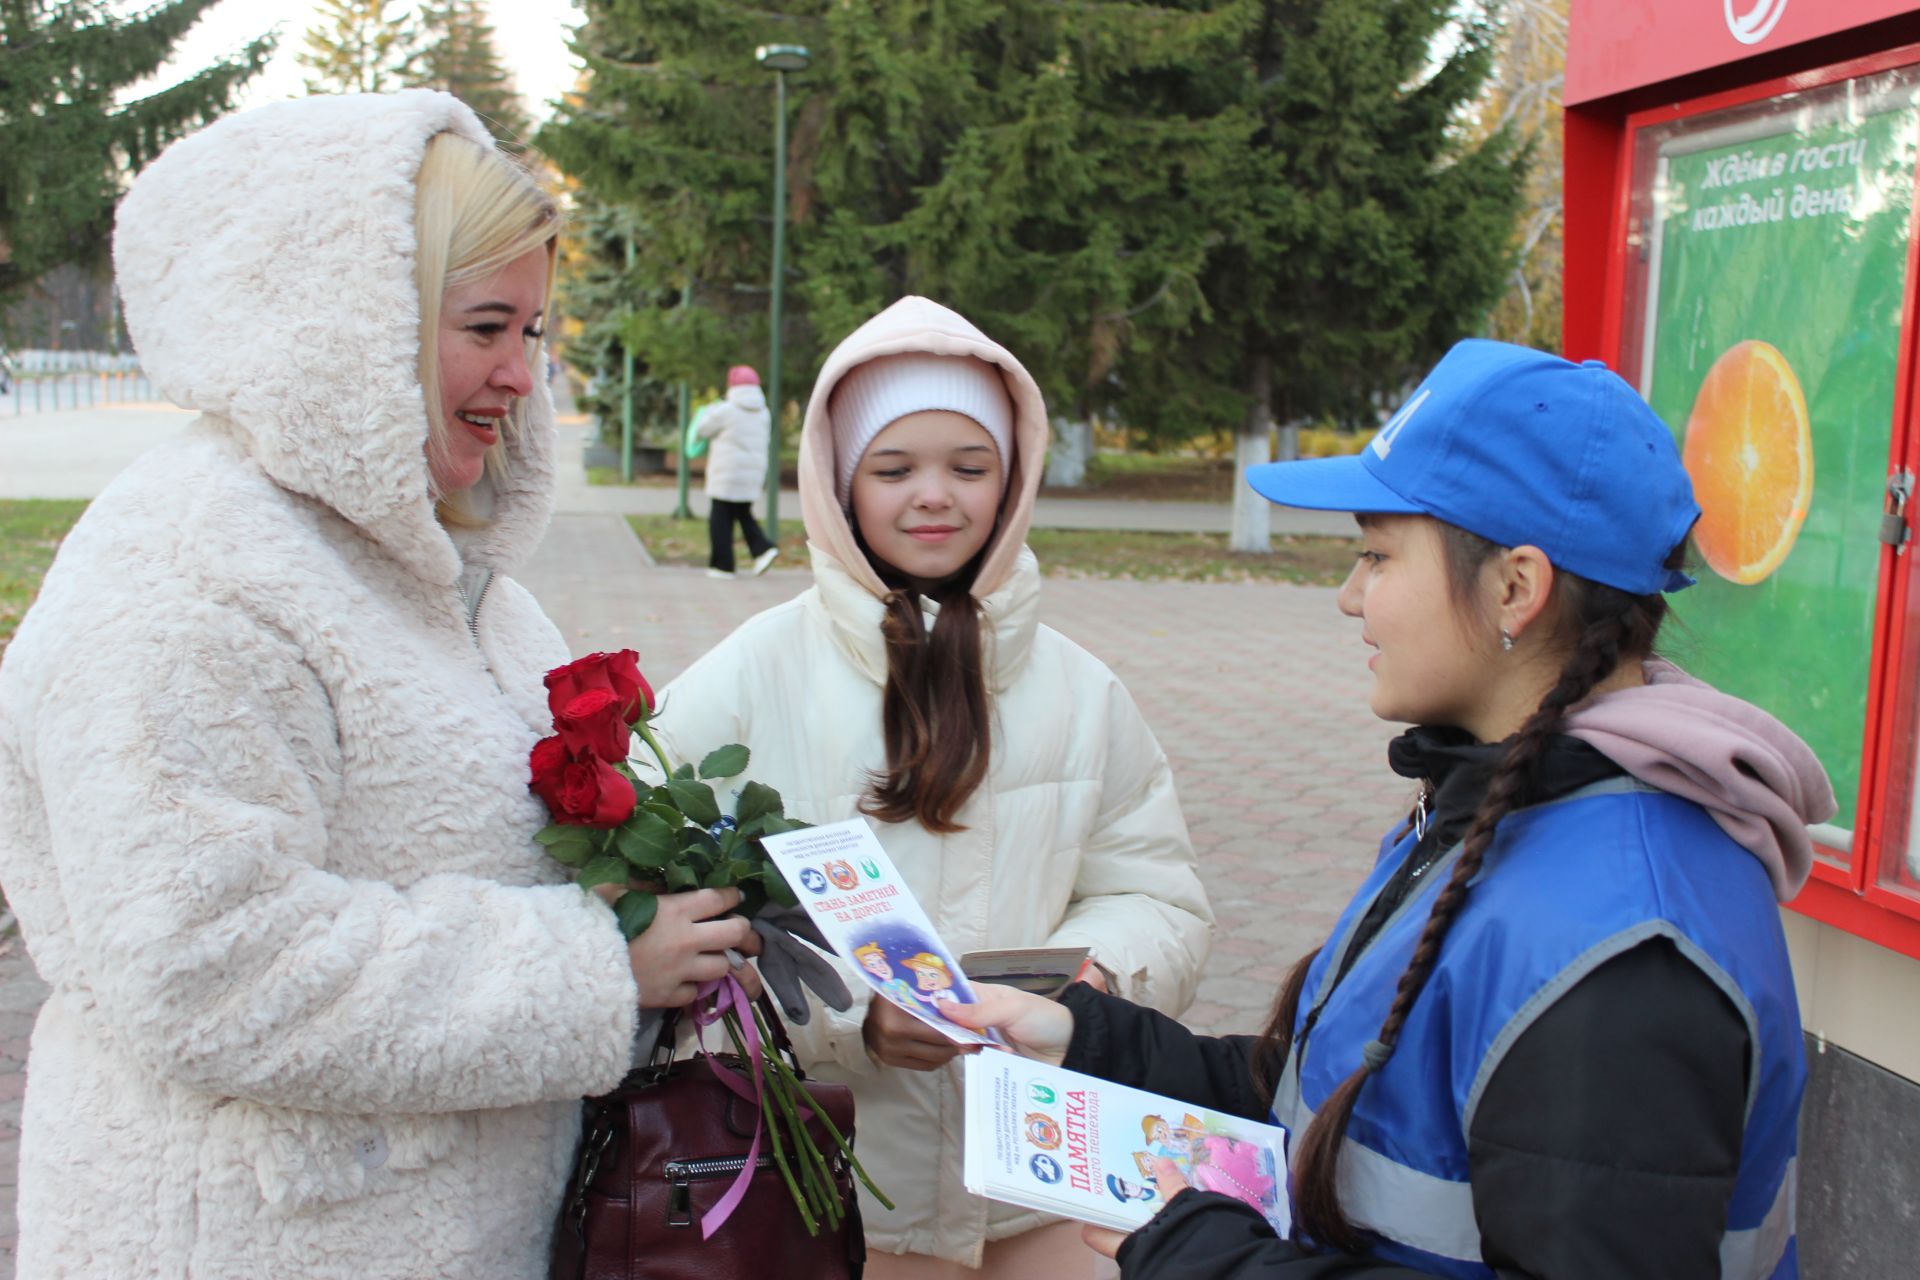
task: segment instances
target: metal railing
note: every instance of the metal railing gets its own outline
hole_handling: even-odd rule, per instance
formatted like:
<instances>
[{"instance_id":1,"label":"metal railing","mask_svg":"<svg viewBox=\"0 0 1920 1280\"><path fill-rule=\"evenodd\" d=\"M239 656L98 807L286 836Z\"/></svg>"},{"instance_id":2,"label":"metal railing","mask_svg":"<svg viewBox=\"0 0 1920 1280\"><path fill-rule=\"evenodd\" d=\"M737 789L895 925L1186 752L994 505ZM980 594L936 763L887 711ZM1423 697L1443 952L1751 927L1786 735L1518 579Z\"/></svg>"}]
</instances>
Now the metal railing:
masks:
<instances>
[{"instance_id":1,"label":"metal railing","mask_svg":"<svg viewBox=\"0 0 1920 1280\"><path fill-rule=\"evenodd\" d=\"M57 351L31 350L0 354L0 414L10 408L13 415L148 401L156 398L155 390L133 354L88 351Z\"/></svg>"}]
</instances>

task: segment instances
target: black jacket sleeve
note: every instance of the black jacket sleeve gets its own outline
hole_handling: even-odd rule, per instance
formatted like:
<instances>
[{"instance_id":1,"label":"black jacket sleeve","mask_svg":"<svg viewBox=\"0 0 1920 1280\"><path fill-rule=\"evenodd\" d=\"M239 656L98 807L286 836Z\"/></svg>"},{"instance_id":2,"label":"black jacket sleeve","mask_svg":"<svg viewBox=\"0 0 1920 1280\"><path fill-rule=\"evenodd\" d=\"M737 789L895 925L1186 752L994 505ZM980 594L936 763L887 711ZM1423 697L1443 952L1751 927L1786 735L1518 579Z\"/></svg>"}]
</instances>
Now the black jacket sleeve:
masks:
<instances>
[{"instance_id":1,"label":"black jacket sleeve","mask_svg":"<svg viewBox=\"0 0 1920 1280\"><path fill-rule=\"evenodd\" d=\"M1578 983L1521 1036L1487 1085L1468 1133L1475 1209L1486 1262L1508 1280L1607 1280L1646 1274L1681 1280L1719 1276L1718 1250L1739 1158L1749 1045L1745 1024L1727 996L1669 942L1655 939L1608 961ZM1223 1195L1183 1192L1123 1246L1120 1258L1126 1280L1330 1280L1399 1280L1422 1272L1364 1257L1311 1253L1275 1237L1256 1212ZM1254 1116L1243 1091L1236 1109L1220 1105L1234 1090L1236 1061L1251 1091L1246 1038L1212 1039L1098 993L1074 996L1076 1027L1067 1065L1202 1105ZM1166 1065L1122 1059L1135 1053L1167 1055Z\"/></svg>"},{"instance_id":2,"label":"black jacket sleeve","mask_svg":"<svg viewBox=\"0 0 1920 1280\"><path fill-rule=\"evenodd\" d=\"M1076 982L1059 999L1074 1015L1074 1029L1063 1066L1205 1108L1266 1122L1272 1099L1256 1087L1249 1062L1254 1036L1206 1037L1163 1014Z\"/></svg>"}]
</instances>

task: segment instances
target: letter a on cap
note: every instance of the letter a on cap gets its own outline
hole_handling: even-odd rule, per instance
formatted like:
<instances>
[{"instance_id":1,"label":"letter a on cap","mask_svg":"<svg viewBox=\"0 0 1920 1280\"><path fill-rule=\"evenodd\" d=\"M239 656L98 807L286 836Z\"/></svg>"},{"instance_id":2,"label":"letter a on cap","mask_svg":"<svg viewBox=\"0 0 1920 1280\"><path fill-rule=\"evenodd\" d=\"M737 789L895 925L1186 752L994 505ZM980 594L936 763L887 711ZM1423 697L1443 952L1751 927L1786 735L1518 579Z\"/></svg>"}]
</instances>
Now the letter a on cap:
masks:
<instances>
[{"instance_id":1,"label":"letter a on cap","mask_svg":"<svg viewBox=\"0 0 1920 1280\"><path fill-rule=\"evenodd\" d=\"M1388 457L1395 438L1431 394L1431 387L1422 391L1404 406L1381 429L1372 441L1370 447L1383 460Z\"/></svg>"}]
</instances>

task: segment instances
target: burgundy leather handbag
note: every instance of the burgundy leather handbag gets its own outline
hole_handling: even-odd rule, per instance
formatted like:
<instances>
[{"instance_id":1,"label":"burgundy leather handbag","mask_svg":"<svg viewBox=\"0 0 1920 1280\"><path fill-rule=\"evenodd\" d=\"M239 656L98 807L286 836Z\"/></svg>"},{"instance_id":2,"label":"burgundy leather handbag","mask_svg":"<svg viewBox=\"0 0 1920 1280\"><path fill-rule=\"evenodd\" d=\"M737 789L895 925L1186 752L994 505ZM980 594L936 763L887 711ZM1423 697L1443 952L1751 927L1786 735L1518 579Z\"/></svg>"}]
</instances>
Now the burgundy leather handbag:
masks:
<instances>
[{"instance_id":1,"label":"burgundy leather handbag","mask_svg":"<svg viewBox=\"0 0 1920 1280\"><path fill-rule=\"evenodd\" d=\"M669 1022L652 1062L634 1071L610 1094L584 1100L583 1138L555 1231L550 1280L859 1280L866 1255L853 1174L816 1115L804 1121L828 1161L845 1215L836 1228L823 1224L810 1236L764 1138L745 1199L711 1238L702 1239L700 1221L741 1174L759 1121L758 1109L723 1083L703 1057L669 1061L675 1036ZM803 1079L812 1101L852 1143L855 1117L851 1091L843 1085ZM779 1015L764 998L760 1003L778 1049L801 1076ZM744 1078L751 1078L747 1064L732 1054L713 1055Z\"/></svg>"}]
</instances>

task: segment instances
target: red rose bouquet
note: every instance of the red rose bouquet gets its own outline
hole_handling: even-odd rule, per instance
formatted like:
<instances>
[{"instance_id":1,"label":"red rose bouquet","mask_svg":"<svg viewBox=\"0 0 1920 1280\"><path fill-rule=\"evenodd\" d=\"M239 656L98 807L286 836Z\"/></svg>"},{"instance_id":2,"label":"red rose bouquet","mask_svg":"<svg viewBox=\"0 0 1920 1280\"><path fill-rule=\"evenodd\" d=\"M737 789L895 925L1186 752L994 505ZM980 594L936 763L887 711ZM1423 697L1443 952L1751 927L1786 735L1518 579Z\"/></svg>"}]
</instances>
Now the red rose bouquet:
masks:
<instances>
[{"instance_id":1,"label":"red rose bouquet","mask_svg":"<svg viewBox=\"0 0 1920 1280\"><path fill-rule=\"evenodd\" d=\"M699 765L670 763L648 724L658 707L633 650L588 655L548 673L545 679L555 732L535 745L530 756L531 788L547 806L552 822L535 837L553 858L576 870L575 881L587 890L606 884L630 886L613 904L624 937L635 939L654 922L659 893L733 886L743 891L742 914L785 918L791 923L767 929L756 919L756 933L786 943L778 957L789 974L797 963L810 986L805 950L780 933L804 917L792 891L759 842L761 837L807 826L786 816L777 790L749 780L738 789L726 814L710 780L739 777L751 759L747 747L732 743L709 753ZM836 1227L846 1211L835 1192L827 1161L801 1122L809 1097L773 1045L770 1029L733 977L704 985L691 1011L698 1026L722 1025L741 1058L753 1066L753 1093L774 1158L810 1232L822 1221ZM650 785L627 763L631 736L637 734L658 763L662 781ZM703 1235L711 1235L737 1204L755 1163L749 1159L735 1188L702 1221ZM855 1172L884 1204L844 1138L821 1112L820 1119ZM762 971L773 980L771 948ZM716 1073L729 1070L709 1057Z\"/></svg>"}]
</instances>

